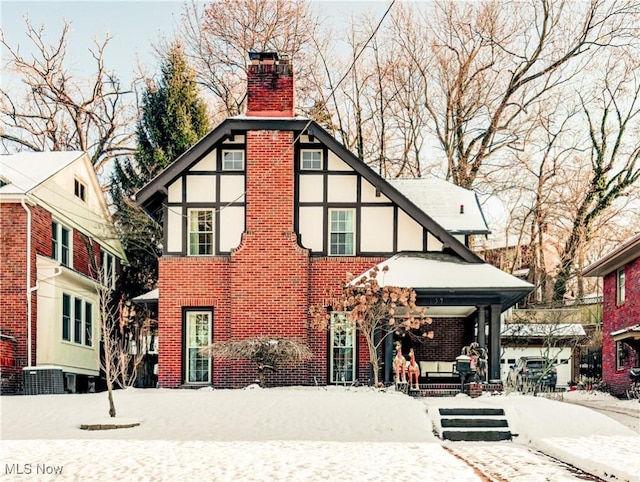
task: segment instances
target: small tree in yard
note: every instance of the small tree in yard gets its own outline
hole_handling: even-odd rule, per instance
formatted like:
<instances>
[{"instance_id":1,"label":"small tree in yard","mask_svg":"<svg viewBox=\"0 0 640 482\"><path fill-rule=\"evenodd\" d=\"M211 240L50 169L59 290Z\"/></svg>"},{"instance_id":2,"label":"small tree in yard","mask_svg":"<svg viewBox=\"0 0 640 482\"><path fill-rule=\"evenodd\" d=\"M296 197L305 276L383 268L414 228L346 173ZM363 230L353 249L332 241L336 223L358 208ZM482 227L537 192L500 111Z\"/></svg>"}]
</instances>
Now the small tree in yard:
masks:
<instances>
[{"instance_id":1,"label":"small tree in yard","mask_svg":"<svg viewBox=\"0 0 640 482\"><path fill-rule=\"evenodd\" d=\"M257 364L259 383L262 388L266 388L265 370L277 371L278 367L283 364L304 361L312 358L312 353L306 344L294 339L269 337L256 337L242 340L231 340L214 343L199 350L202 354L228 360L249 360Z\"/></svg>"},{"instance_id":2,"label":"small tree in yard","mask_svg":"<svg viewBox=\"0 0 640 482\"><path fill-rule=\"evenodd\" d=\"M331 328L331 312L346 312L349 319L364 338L369 352L369 359L373 372L373 378L374 386L379 386L379 369L378 352L387 337L397 334L408 333L412 330L421 330L421 338L433 339L433 331L426 331L427 325L432 324L432 319L425 316L425 309L417 307L415 290L408 288L381 286L377 279L380 271L384 273L388 271L388 267L384 266L381 270L376 266L366 275L356 281L350 279L339 297L330 300L322 306L313 306L310 311L314 327L325 330Z\"/></svg>"}]
</instances>

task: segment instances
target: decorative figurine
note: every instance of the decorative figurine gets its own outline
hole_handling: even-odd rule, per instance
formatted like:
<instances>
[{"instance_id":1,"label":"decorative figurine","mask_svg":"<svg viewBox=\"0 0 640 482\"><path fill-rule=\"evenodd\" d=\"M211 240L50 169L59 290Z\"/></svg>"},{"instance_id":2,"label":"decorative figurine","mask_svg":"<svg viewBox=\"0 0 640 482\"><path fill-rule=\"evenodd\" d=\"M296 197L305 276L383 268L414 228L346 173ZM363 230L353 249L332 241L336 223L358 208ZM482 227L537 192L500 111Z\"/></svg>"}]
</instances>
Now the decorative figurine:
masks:
<instances>
[{"instance_id":1,"label":"decorative figurine","mask_svg":"<svg viewBox=\"0 0 640 482\"><path fill-rule=\"evenodd\" d=\"M412 347L409 352L409 357L410 359L408 367L409 383L412 390L419 390L419 385L418 381L420 372L419 366L415 359L415 355L414 350ZM415 379L415 385L413 384Z\"/></svg>"},{"instance_id":2,"label":"decorative figurine","mask_svg":"<svg viewBox=\"0 0 640 482\"><path fill-rule=\"evenodd\" d=\"M402 349L400 344L396 344L396 355L393 361L393 367L395 374L395 378L396 388L399 383L406 383L406 360L402 353Z\"/></svg>"}]
</instances>

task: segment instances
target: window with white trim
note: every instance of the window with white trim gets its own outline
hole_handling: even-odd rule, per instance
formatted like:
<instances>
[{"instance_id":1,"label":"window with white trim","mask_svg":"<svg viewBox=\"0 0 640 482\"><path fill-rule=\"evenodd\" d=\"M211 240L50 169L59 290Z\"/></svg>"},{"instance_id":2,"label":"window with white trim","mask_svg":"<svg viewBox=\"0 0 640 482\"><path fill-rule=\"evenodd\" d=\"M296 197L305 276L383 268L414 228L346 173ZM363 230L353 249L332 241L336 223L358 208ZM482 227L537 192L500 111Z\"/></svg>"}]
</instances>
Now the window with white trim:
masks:
<instances>
[{"instance_id":1,"label":"window with white trim","mask_svg":"<svg viewBox=\"0 0 640 482\"><path fill-rule=\"evenodd\" d=\"M301 170L322 170L322 150L300 150Z\"/></svg>"},{"instance_id":2,"label":"window with white trim","mask_svg":"<svg viewBox=\"0 0 640 482\"><path fill-rule=\"evenodd\" d=\"M187 311L185 314L185 336L186 342L185 351L185 383L204 384L211 382L211 357L199 353L201 348L210 344L212 337L212 311Z\"/></svg>"},{"instance_id":3,"label":"window with white trim","mask_svg":"<svg viewBox=\"0 0 640 482\"><path fill-rule=\"evenodd\" d=\"M226 171L242 171L244 168L244 151L238 150L226 150L222 152L222 169Z\"/></svg>"},{"instance_id":4,"label":"window with white trim","mask_svg":"<svg viewBox=\"0 0 640 482\"><path fill-rule=\"evenodd\" d=\"M68 267L72 267L72 230L64 226L56 221L52 221L52 258L58 261L63 265Z\"/></svg>"},{"instance_id":5,"label":"window with white trim","mask_svg":"<svg viewBox=\"0 0 640 482\"><path fill-rule=\"evenodd\" d=\"M214 240L213 231L214 221L213 210L209 209L192 209L188 211L188 234L189 238L188 255L214 255Z\"/></svg>"},{"instance_id":6,"label":"window with white trim","mask_svg":"<svg viewBox=\"0 0 640 482\"><path fill-rule=\"evenodd\" d=\"M75 180L74 178L74 195L80 199L84 202L86 202L86 193L87 189L85 183L76 178Z\"/></svg>"},{"instance_id":7,"label":"window with white trim","mask_svg":"<svg viewBox=\"0 0 640 482\"><path fill-rule=\"evenodd\" d=\"M102 256L101 281L104 286L111 289L115 289L116 276L115 269L115 257L107 251L102 250Z\"/></svg>"},{"instance_id":8,"label":"window with white trim","mask_svg":"<svg viewBox=\"0 0 640 482\"><path fill-rule=\"evenodd\" d=\"M93 346L93 318L93 304L81 298L72 296L63 292L62 297L62 340L80 345L84 345L89 347Z\"/></svg>"},{"instance_id":9,"label":"window with white trim","mask_svg":"<svg viewBox=\"0 0 640 482\"><path fill-rule=\"evenodd\" d=\"M615 345L616 351L616 370L622 370L624 367L628 357L628 350L624 342L617 341Z\"/></svg>"},{"instance_id":10,"label":"window with white trim","mask_svg":"<svg viewBox=\"0 0 640 482\"><path fill-rule=\"evenodd\" d=\"M329 232L329 255L350 256L355 254L355 209L331 209L329 212L330 221Z\"/></svg>"},{"instance_id":11,"label":"window with white trim","mask_svg":"<svg viewBox=\"0 0 640 482\"><path fill-rule=\"evenodd\" d=\"M617 295L616 297L617 301L617 305L622 305L625 301L626 296L625 289L625 269L624 267L617 270L616 277L616 291Z\"/></svg>"},{"instance_id":12,"label":"window with white trim","mask_svg":"<svg viewBox=\"0 0 640 482\"><path fill-rule=\"evenodd\" d=\"M356 342L356 331L352 321L348 319L348 314L344 312L335 312L331 314L330 344L330 383L352 383L355 381L356 352L355 346Z\"/></svg>"}]
</instances>

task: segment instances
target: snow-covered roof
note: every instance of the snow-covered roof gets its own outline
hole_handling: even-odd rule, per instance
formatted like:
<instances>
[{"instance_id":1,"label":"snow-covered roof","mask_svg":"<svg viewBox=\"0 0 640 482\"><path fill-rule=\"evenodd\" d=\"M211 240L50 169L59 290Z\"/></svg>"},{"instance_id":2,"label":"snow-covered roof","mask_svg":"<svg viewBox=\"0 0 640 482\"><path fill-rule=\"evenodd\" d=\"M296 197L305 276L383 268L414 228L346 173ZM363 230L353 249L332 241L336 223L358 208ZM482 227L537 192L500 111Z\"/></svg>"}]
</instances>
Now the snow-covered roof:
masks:
<instances>
[{"instance_id":1,"label":"snow-covered roof","mask_svg":"<svg viewBox=\"0 0 640 482\"><path fill-rule=\"evenodd\" d=\"M640 339L640 323L635 325L631 326L618 330L611 332L610 335L614 341L620 341L628 339Z\"/></svg>"},{"instance_id":2,"label":"snow-covered roof","mask_svg":"<svg viewBox=\"0 0 640 482\"><path fill-rule=\"evenodd\" d=\"M452 234L486 234L490 232L485 219L475 192L461 187L447 181L435 178L419 178L415 179L399 179L387 180L390 184Z\"/></svg>"},{"instance_id":3,"label":"snow-covered roof","mask_svg":"<svg viewBox=\"0 0 640 482\"><path fill-rule=\"evenodd\" d=\"M159 297L159 288L157 288L137 296L132 299L133 302L143 304L151 302L157 302Z\"/></svg>"},{"instance_id":4,"label":"snow-covered roof","mask_svg":"<svg viewBox=\"0 0 640 482\"><path fill-rule=\"evenodd\" d=\"M0 187L0 194L26 194L83 155L83 151L57 151L55 152L24 152L8 155L0 155L0 177L5 184Z\"/></svg>"},{"instance_id":5,"label":"snow-covered roof","mask_svg":"<svg viewBox=\"0 0 640 482\"><path fill-rule=\"evenodd\" d=\"M575 323L511 323L503 326L501 337L543 337L562 338L586 336L583 325Z\"/></svg>"},{"instance_id":6,"label":"snow-covered roof","mask_svg":"<svg viewBox=\"0 0 640 482\"><path fill-rule=\"evenodd\" d=\"M585 268L582 272L583 276L604 276L614 271L620 267L639 257L640 257L640 234L637 234L623 243L613 251L607 254Z\"/></svg>"}]
</instances>

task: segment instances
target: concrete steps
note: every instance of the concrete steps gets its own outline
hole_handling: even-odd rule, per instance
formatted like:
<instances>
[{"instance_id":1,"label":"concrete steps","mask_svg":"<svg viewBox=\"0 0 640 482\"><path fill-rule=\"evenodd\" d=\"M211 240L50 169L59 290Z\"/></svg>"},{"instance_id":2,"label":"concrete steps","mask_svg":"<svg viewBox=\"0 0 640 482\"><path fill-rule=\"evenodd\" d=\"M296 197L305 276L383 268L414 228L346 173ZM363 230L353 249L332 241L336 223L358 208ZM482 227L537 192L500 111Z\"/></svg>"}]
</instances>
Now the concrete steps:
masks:
<instances>
[{"instance_id":1,"label":"concrete steps","mask_svg":"<svg viewBox=\"0 0 640 482\"><path fill-rule=\"evenodd\" d=\"M503 409L499 408L439 408L441 431L441 438L445 440L456 441L507 441L512 439L512 435Z\"/></svg>"}]
</instances>

